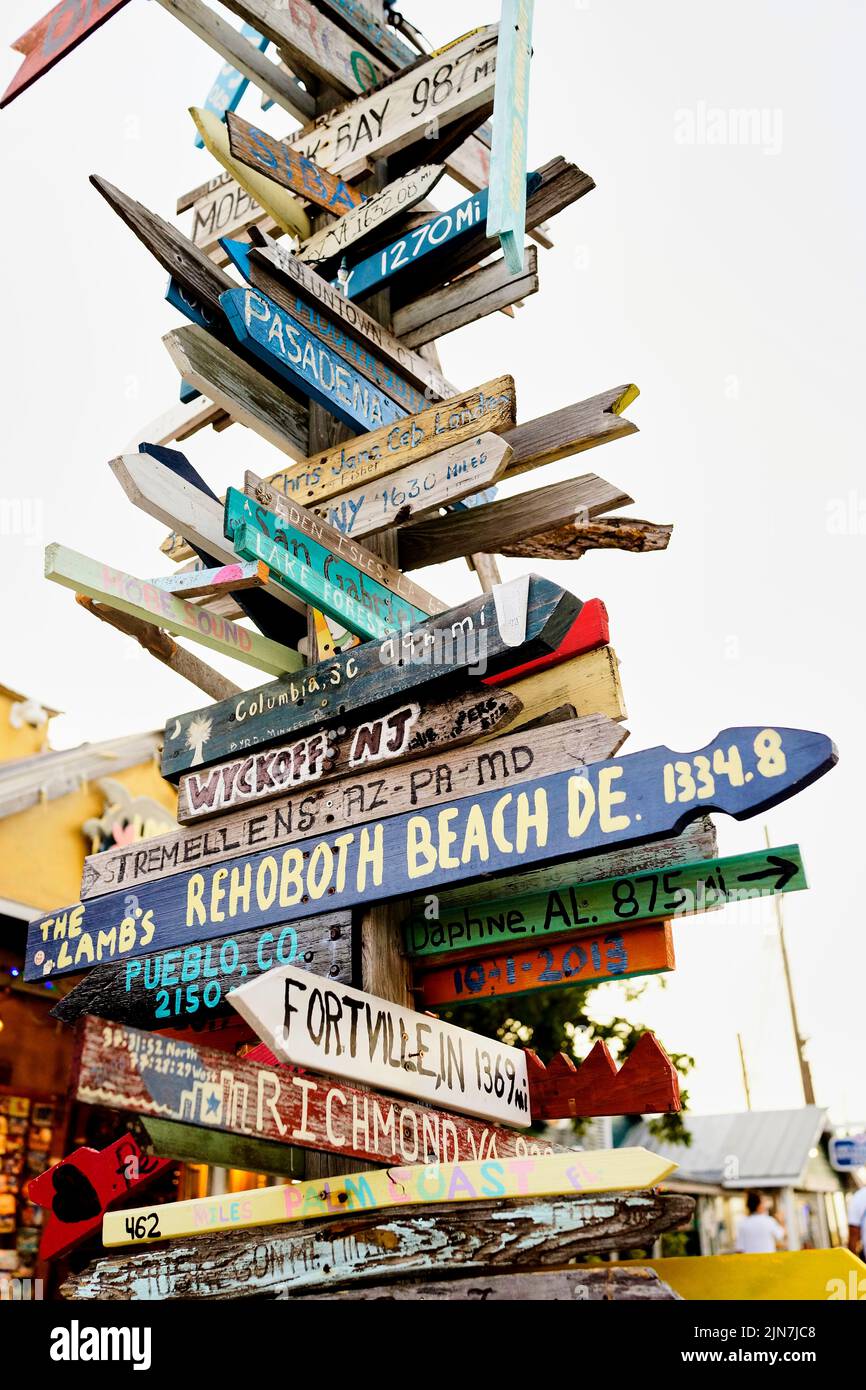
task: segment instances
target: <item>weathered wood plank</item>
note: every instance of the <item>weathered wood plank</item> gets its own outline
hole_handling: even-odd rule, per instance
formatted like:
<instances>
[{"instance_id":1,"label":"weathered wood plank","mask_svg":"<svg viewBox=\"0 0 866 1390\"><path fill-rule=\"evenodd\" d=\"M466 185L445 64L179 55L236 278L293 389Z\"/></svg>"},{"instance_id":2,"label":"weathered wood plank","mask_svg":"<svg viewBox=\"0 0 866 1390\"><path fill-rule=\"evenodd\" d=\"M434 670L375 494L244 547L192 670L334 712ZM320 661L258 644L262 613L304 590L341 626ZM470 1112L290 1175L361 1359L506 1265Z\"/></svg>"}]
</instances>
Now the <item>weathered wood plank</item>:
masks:
<instances>
[{"instance_id":1,"label":"weathered wood plank","mask_svg":"<svg viewBox=\"0 0 866 1390\"><path fill-rule=\"evenodd\" d=\"M639 393L635 385L624 385L601 393L596 396L518 426L503 436L515 452L507 473L510 477L575 454L584 450L636 432L639 427L623 416L623 412Z\"/></svg>"},{"instance_id":2,"label":"weathered wood plank","mask_svg":"<svg viewBox=\"0 0 866 1390\"><path fill-rule=\"evenodd\" d=\"M162 446L178 442L190 437L211 423L216 429L233 423L221 407L200 396L192 400L172 406L169 410L136 431L124 448L123 453L131 453L137 451L140 443L145 441Z\"/></svg>"},{"instance_id":3,"label":"weathered wood plank","mask_svg":"<svg viewBox=\"0 0 866 1390\"><path fill-rule=\"evenodd\" d=\"M263 174L232 156L226 126L217 116L203 108L191 107L190 113L200 136L209 152L235 181L247 191L284 232L303 241L311 235L312 225L302 202L291 192Z\"/></svg>"},{"instance_id":4,"label":"weathered wood plank","mask_svg":"<svg viewBox=\"0 0 866 1390\"><path fill-rule=\"evenodd\" d=\"M209 766L241 748L265 744L381 701L396 699L437 679L475 669L480 659L487 662L487 675L506 675L516 664L556 654L585 607L580 600L548 581L533 575L525 598L522 586L502 585L493 595L481 597L429 620L401 638L363 644L306 670L293 682L275 683L248 691L240 701L213 706L169 720L163 762L163 773L173 777L191 766ZM514 635L510 629L508 605L516 602L526 619L525 632ZM133 481L135 456L111 465L128 467ZM194 721L197 732L191 747L186 738Z\"/></svg>"},{"instance_id":5,"label":"weathered wood plank","mask_svg":"<svg viewBox=\"0 0 866 1390\"><path fill-rule=\"evenodd\" d=\"M189 600L195 597L210 596L221 596L246 589L263 587L269 579L267 568L261 561L240 563L214 568L195 569L167 576L159 576L149 580L153 586Z\"/></svg>"},{"instance_id":6,"label":"weathered wood plank","mask_svg":"<svg viewBox=\"0 0 866 1390\"><path fill-rule=\"evenodd\" d=\"M352 38L307 0L281 0L278 5L269 0L224 0L228 8L269 37L292 67L299 66L302 75L309 73L328 85L348 94L362 93L389 78L392 71L390 63L381 59L357 39Z\"/></svg>"},{"instance_id":7,"label":"weathered wood plank","mask_svg":"<svg viewBox=\"0 0 866 1390\"><path fill-rule=\"evenodd\" d=\"M439 1206L491 1200L507 1216L510 1201L538 1197L563 1197L591 1193L639 1191L655 1187L678 1166L642 1148L621 1148L577 1154L556 1154L531 1160L519 1159L406 1167L371 1171L292 1184L233 1191L224 1197L197 1198L106 1213L102 1223L104 1247L151 1245L155 1240L174 1240L216 1231L264 1228L319 1218L340 1218L374 1210Z\"/></svg>"},{"instance_id":8,"label":"weathered wood plank","mask_svg":"<svg viewBox=\"0 0 866 1390\"><path fill-rule=\"evenodd\" d=\"M669 1113L679 1111L681 1104L677 1069L651 1032L642 1035L634 1048L618 1070L605 1043L599 1040L578 1068L565 1053L558 1053L546 1067L531 1049L526 1050L533 1118L550 1120L608 1115Z\"/></svg>"},{"instance_id":9,"label":"weathered wood plank","mask_svg":"<svg viewBox=\"0 0 866 1390\"><path fill-rule=\"evenodd\" d=\"M434 1010L482 999L510 997L577 985L590 984L667 972L676 968L670 923L637 923L601 934L588 933L573 939L557 939L542 947L515 947L505 953L455 958L423 970L416 965L413 975L418 1007Z\"/></svg>"},{"instance_id":10,"label":"weathered wood plank","mask_svg":"<svg viewBox=\"0 0 866 1390\"><path fill-rule=\"evenodd\" d=\"M411 463L418 463L445 448L459 444L483 432L503 433L513 428L516 410L516 399L513 378L504 375L471 391L436 405L393 426L372 431L270 476L267 480L274 489L285 493L306 506L320 505L332 497L361 483L384 477Z\"/></svg>"},{"instance_id":11,"label":"weathered wood plank","mask_svg":"<svg viewBox=\"0 0 866 1390\"><path fill-rule=\"evenodd\" d=\"M592 473L467 510L428 519L402 527L397 540L401 569L412 569L440 563L475 552L501 553L501 546L580 517L592 517L632 503L630 495Z\"/></svg>"},{"instance_id":12,"label":"weathered wood plank","mask_svg":"<svg viewBox=\"0 0 866 1390\"><path fill-rule=\"evenodd\" d=\"M343 984L352 982L351 914L328 913L297 926L285 925L223 937L207 943L185 944L169 952L158 952L121 963L97 966L56 1005L52 1015L69 1024L88 1014L148 1030L172 1028L206 1027L216 1018L235 1017L226 995L233 986L265 970L297 962L301 969Z\"/></svg>"},{"instance_id":13,"label":"weathered wood plank","mask_svg":"<svg viewBox=\"0 0 866 1390\"><path fill-rule=\"evenodd\" d=\"M421 958L470 951L480 954L532 938L545 938L586 932L598 927L671 916L678 918L775 893L804 890L808 886L798 845L743 855L680 864L660 871L636 872L573 884L564 878L558 887L534 896L497 898L473 907L442 904L436 917L416 917L405 927L406 952Z\"/></svg>"},{"instance_id":14,"label":"weathered wood plank","mask_svg":"<svg viewBox=\"0 0 866 1390\"><path fill-rule=\"evenodd\" d=\"M142 648L214 700L226 699L241 693L239 687L191 653L176 644L163 629L122 612L77 593L76 602L95 617L136 640Z\"/></svg>"},{"instance_id":15,"label":"weathered wood plank","mask_svg":"<svg viewBox=\"0 0 866 1390\"><path fill-rule=\"evenodd\" d=\"M488 236L498 236L512 274L523 270L529 92L534 8L534 0L503 0L500 29L500 47L494 106L490 177L490 205L487 224Z\"/></svg>"},{"instance_id":16,"label":"weathered wood plank","mask_svg":"<svg viewBox=\"0 0 866 1390\"><path fill-rule=\"evenodd\" d=\"M225 862L261 846L279 847L338 824L348 827L413 807L433 806L488 785L519 783L544 761L552 737L548 729L529 740L501 736L502 728L524 728L557 699L545 689L550 672L519 683L539 690L518 697L516 685L496 692L496 700L470 692L434 707L425 706L417 727L417 749L410 740L411 767L382 775L378 764L344 776L339 782L322 787L303 787L263 808L255 802L206 825L203 830L181 831L150 839L146 846L119 846L86 859L81 891L83 901L123 887L132 888L179 871L185 865ZM583 718L557 731L558 746L577 765L614 756L627 734L604 713ZM221 774L218 793L208 775L189 774L181 780L179 816L188 818L196 800L205 805L212 795L217 810L227 779ZM480 744L461 759L443 763L439 753L414 761L414 755L438 747L440 714L447 747L460 745L465 728ZM489 731L499 734L494 747L485 744ZM240 781L246 759L242 759L237 773ZM586 702L600 706L601 699ZM575 667L584 657L568 664Z\"/></svg>"},{"instance_id":17,"label":"weathered wood plank","mask_svg":"<svg viewBox=\"0 0 866 1390\"><path fill-rule=\"evenodd\" d=\"M192 221L189 235L192 242L219 266L224 267L229 259L219 242L222 237L236 238L249 236L254 228L261 229L263 233L272 236L282 236L282 230L277 224L234 179L224 172L221 177L214 181L215 187L207 190L191 205Z\"/></svg>"},{"instance_id":18,"label":"weathered wood plank","mask_svg":"<svg viewBox=\"0 0 866 1390\"><path fill-rule=\"evenodd\" d=\"M680 1194L643 1194L604 1198L536 1199L511 1208L505 1221L500 1210L469 1204L431 1215L406 1213L389 1219L370 1215L312 1224L301 1232L276 1228L265 1241L254 1233L207 1235L179 1243L169 1252L161 1249L97 1262L62 1286L61 1293L68 1299L106 1299L225 1298L266 1295L280 1297L418 1276L554 1269L596 1252L650 1245L659 1234L682 1225L694 1212L694 1200Z\"/></svg>"},{"instance_id":19,"label":"weathered wood plank","mask_svg":"<svg viewBox=\"0 0 866 1390\"><path fill-rule=\"evenodd\" d=\"M150 584L53 542L46 548L44 572L47 579L167 631L175 636L182 636L241 662L276 675L300 669L303 661L296 651L224 619L215 619L206 611Z\"/></svg>"},{"instance_id":20,"label":"weathered wood plank","mask_svg":"<svg viewBox=\"0 0 866 1390\"><path fill-rule=\"evenodd\" d=\"M69 0L61 1L10 46L26 56L0 99L0 108L7 106L123 7L128 0L89 0L89 4L76 3L70 6Z\"/></svg>"},{"instance_id":21,"label":"weathered wood plank","mask_svg":"<svg viewBox=\"0 0 866 1390\"><path fill-rule=\"evenodd\" d=\"M534 559L564 560L581 558L590 549L614 549L635 553L645 553L667 550L674 526L653 523L629 517L613 518L603 517L591 522L572 522L554 529L543 531L516 542L508 542L499 552L506 556Z\"/></svg>"},{"instance_id":22,"label":"weathered wood plank","mask_svg":"<svg viewBox=\"0 0 866 1390\"><path fill-rule=\"evenodd\" d=\"M304 457L308 428L308 409L203 328L189 325L164 336L163 342L182 378L198 389L234 420L245 425L294 460ZM193 552L188 547L176 542L166 551L175 559L188 559Z\"/></svg>"},{"instance_id":23,"label":"weathered wood plank","mask_svg":"<svg viewBox=\"0 0 866 1390\"><path fill-rule=\"evenodd\" d=\"M410 347L419 347L495 312L511 306L538 292L537 248L528 248L525 270L515 276L503 259L478 268L440 288L423 295L396 311L393 317L393 331Z\"/></svg>"},{"instance_id":24,"label":"weathered wood plank","mask_svg":"<svg viewBox=\"0 0 866 1390\"><path fill-rule=\"evenodd\" d=\"M404 215L428 196L445 172L444 165L428 162L387 184L382 190L374 194L359 208L343 215L336 221L322 228L307 239L297 253L299 261L316 266L332 261L374 234L380 234L392 219Z\"/></svg>"},{"instance_id":25,"label":"weathered wood plank","mask_svg":"<svg viewBox=\"0 0 866 1390\"><path fill-rule=\"evenodd\" d=\"M301 155L286 144L232 112L227 112L225 125L230 153L233 160L277 183L300 199L314 204L337 218L365 204L364 195L340 177L334 175L311 159ZM312 235L311 230L300 240L306 240Z\"/></svg>"},{"instance_id":26,"label":"weathered wood plank","mask_svg":"<svg viewBox=\"0 0 866 1390\"><path fill-rule=\"evenodd\" d=\"M217 13L199 0L158 0L163 8L258 87L267 97L301 122L309 120L314 110L314 100L276 64L267 59L262 52Z\"/></svg>"},{"instance_id":27,"label":"weathered wood plank","mask_svg":"<svg viewBox=\"0 0 866 1390\"><path fill-rule=\"evenodd\" d=\"M81 903L28 925L25 980L80 970L119 952L126 957L171 946L195 930L199 941L225 933L225 922L239 930L315 915L322 898L336 911L376 897L384 901L515 868L555 863L576 855L666 836L691 819L715 809L745 820L796 794L833 768L839 756L829 737L808 731L751 727L724 730L702 749L681 757L662 746L582 768L538 777L514 794L490 789L437 810L395 815L353 831L312 837L273 856L259 850L231 871L228 890L226 868L180 873L139 890L140 919L130 920L123 892Z\"/></svg>"},{"instance_id":28,"label":"weathered wood plank","mask_svg":"<svg viewBox=\"0 0 866 1390\"><path fill-rule=\"evenodd\" d=\"M225 1133L201 1126L177 1123L147 1116L140 1123L150 1142L146 1144L148 1152L171 1160L276 1176L281 1175L294 1180L302 1179L305 1171L305 1155L303 1150L252 1137Z\"/></svg>"},{"instance_id":29,"label":"weathered wood plank","mask_svg":"<svg viewBox=\"0 0 866 1390\"><path fill-rule=\"evenodd\" d=\"M514 1303L565 1301L593 1302L600 1301L678 1301L680 1297L652 1269L628 1268L621 1265L603 1265L548 1273L532 1272L486 1276L438 1281L431 1279L391 1282L372 1287L350 1288L310 1294L299 1292L291 1297L307 1300L343 1299L353 1301L441 1301L459 1303L506 1301Z\"/></svg>"},{"instance_id":30,"label":"weathered wood plank","mask_svg":"<svg viewBox=\"0 0 866 1390\"><path fill-rule=\"evenodd\" d=\"M89 1016L79 1024L78 1059L71 1090L75 1099L128 1113L205 1127L218 1131L385 1164L530 1157L553 1152L553 1146L535 1137L447 1112L357 1088L348 1083L247 1058L243 1060L210 1047L124 1027Z\"/></svg>"}]
</instances>

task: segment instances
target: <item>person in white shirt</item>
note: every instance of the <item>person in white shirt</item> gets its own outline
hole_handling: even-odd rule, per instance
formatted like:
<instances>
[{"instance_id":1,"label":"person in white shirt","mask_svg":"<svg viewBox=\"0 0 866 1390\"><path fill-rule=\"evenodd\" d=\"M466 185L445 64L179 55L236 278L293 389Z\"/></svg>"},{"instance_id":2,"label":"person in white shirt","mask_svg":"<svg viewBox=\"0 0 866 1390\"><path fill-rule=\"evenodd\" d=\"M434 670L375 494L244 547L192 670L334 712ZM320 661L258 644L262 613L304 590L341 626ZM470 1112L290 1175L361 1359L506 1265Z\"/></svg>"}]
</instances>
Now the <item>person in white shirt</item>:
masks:
<instances>
[{"instance_id":1,"label":"person in white shirt","mask_svg":"<svg viewBox=\"0 0 866 1390\"><path fill-rule=\"evenodd\" d=\"M747 1215L739 1220L737 1227L736 1249L737 1253L772 1253L785 1247L786 1235L784 1228L769 1212L769 1206L762 1193L748 1192L746 1198Z\"/></svg>"},{"instance_id":2,"label":"person in white shirt","mask_svg":"<svg viewBox=\"0 0 866 1390\"><path fill-rule=\"evenodd\" d=\"M861 1187L850 1197L848 1207L849 1237L849 1247L853 1253L858 1254L866 1260L866 1187Z\"/></svg>"}]
</instances>

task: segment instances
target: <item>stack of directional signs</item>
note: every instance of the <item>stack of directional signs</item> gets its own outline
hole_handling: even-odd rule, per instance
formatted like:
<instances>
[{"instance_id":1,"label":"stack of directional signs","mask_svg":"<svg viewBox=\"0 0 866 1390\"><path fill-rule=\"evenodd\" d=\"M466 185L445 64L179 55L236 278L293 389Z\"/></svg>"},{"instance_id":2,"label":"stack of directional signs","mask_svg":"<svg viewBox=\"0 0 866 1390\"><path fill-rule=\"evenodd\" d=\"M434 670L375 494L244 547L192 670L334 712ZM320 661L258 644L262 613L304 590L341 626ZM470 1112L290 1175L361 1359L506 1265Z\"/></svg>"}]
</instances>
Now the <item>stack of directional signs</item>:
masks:
<instances>
[{"instance_id":1,"label":"stack of directional signs","mask_svg":"<svg viewBox=\"0 0 866 1390\"><path fill-rule=\"evenodd\" d=\"M304 1296L403 1280L466 1298L474 1278L502 1277L502 1297L574 1297L575 1272L538 1274L597 1252L643 1247L690 1216L690 1200L655 1190L670 1167L645 1150L573 1151L536 1137L549 1120L680 1109L676 1070L650 1034L620 1069L602 1043L578 1066L457 1027L450 1017L460 1003L673 970L673 922L741 897L806 887L797 847L719 859L710 811L747 819L804 789L836 762L829 737L768 724L726 729L695 753L660 746L623 754L625 708L605 607L533 574L503 585L494 555L576 559L591 547L663 550L671 527L610 515L632 499L592 471L496 500L497 483L635 432L623 413L638 391L626 384L526 423L509 375L461 388L444 378L433 340L486 314L509 312L537 288L538 247L551 247L547 220L593 189L592 179L561 156L525 167L532 0L504 0L502 22L425 54L415 28L375 0L225 0L246 27L239 32L199 0L160 0L162 7L214 47L228 63L194 126L219 168L178 206L192 215L192 238L98 176L93 185L170 275L168 298L189 321L165 339L182 379L182 404L145 431L109 465L129 501L171 530L161 548L180 568L141 580L59 544L48 546L45 574L197 686L209 703L166 719L162 771L179 788L178 830L89 858L79 901L30 924L26 978L79 977L54 1012L79 1031L73 1098L137 1117L138 1129L102 1152L79 1150L32 1185L33 1198L52 1210L42 1253L60 1256L87 1238L113 1249L64 1286L69 1298ZM168 1161L188 1159L250 1169L283 1181L226 1197L135 1207ZM242 428L227 437L238 450L236 485L220 500L176 443L237 422L277 450L268 478L244 470ZM121 5L58 6L19 46L28 56L7 102ZM623 1267L579 1274L590 1297L673 1297L653 1271ZM482 590L450 610L410 572L464 556ZM248 80L302 125L277 140L235 112ZM185 639L253 666L267 681L242 691L174 639ZM469 195L445 211L428 201L446 170Z\"/></svg>"}]
</instances>

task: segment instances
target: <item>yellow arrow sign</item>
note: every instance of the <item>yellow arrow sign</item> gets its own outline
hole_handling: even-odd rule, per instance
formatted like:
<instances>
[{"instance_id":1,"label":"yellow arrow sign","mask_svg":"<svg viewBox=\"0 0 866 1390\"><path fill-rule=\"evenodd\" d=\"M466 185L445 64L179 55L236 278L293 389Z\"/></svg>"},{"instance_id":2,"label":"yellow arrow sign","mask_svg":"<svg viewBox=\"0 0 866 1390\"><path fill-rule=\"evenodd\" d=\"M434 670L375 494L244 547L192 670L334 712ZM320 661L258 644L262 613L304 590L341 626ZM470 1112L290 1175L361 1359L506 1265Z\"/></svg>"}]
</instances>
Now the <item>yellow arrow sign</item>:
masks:
<instances>
[{"instance_id":1,"label":"yellow arrow sign","mask_svg":"<svg viewBox=\"0 0 866 1390\"><path fill-rule=\"evenodd\" d=\"M137 1244L219 1230L232 1230L395 1207L645 1189L655 1186L677 1166L642 1148L562 1153L548 1156L380 1169L364 1173L239 1192L216 1197L106 1213L103 1222L103 1241L106 1246Z\"/></svg>"},{"instance_id":2,"label":"yellow arrow sign","mask_svg":"<svg viewBox=\"0 0 866 1390\"><path fill-rule=\"evenodd\" d=\"M782 1300L815 1301L866 1301L866 1265L849 1250L838 1248L775 1253L673 1258L624 1262L647 1266L655 1270L660 1278L685 1300L742 1301Z\"/></svg>"}]
</instances>

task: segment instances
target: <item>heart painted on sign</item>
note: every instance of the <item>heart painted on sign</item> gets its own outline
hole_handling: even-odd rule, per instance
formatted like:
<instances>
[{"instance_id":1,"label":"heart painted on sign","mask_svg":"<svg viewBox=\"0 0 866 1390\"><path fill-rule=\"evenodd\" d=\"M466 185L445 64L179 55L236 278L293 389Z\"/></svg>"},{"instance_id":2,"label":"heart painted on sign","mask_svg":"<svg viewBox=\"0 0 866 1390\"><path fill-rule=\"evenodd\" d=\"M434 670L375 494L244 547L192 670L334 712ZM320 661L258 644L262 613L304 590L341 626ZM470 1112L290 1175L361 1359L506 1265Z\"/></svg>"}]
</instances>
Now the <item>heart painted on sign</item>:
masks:
<instances>
[{"instance_id":1,"label":"heart painted on sign","mask_svg":"<svg viewBox=\"0 0 866 1390\"><path fill-rule=\"evenodd\" d=\"M72 1224L98 1217L102 1211L102 1205L93 1186L85 1175L74 1165L59 1165L53 1176L54 1192L52 1210L57 1219L65 1224Z\"/></svg>"}]
</instances>

